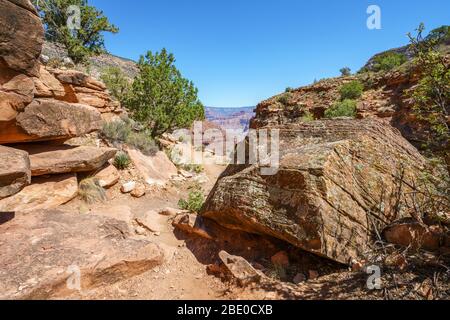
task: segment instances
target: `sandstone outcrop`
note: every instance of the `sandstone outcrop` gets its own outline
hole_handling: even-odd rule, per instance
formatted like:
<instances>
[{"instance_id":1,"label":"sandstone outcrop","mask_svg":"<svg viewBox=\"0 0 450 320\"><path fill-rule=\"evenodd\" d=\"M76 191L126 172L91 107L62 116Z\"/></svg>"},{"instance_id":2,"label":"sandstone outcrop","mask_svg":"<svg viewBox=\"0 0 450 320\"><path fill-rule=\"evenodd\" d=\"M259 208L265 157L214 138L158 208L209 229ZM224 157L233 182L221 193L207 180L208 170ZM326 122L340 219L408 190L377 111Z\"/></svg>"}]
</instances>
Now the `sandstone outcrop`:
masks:
<instances>
[{"instance_id":1,"label":"sandstone outcrop","mask_svg":"<svg viewBox=\"0 0 450 320\"><path fill-rule=\"evenodd\" d=\"M177 175L178 171L176 167L169 159L165 153L161 151L157 152L154 156L148 156L137 150L129 148L127 151L132 161L136 168L139 172L146 183L150 185L164 186L172 177Z\"/></svg>"},{"instance_id":2,"label":"sandstone outcrop","mask_svg":"<svg viewBox=\"0 0 450 320\"><path fill-rule=\"evenodd\" d=\"M59 175L48 178L37 178L32 180L32 184L26 187L18 193L5 199L0 200L0 212L13 212L28 213L38 210L51 209L56 208L61 205L68 202L76 197L78 193L78 184L76 175L72 174L67 174L65 175Z\"/></svg>"},{"instance_id":3,"label":"sandstone outcrop","mask_svg":"<svg viewBox=\"0 0 450 320\"><path fill-rule=\"evenodd\" d=\"M107 284L112 284L146 272L163 263L164 259L163 250L151 242L132 239L130 229L126 223L113 219L96 215L73 213L55 210L35 211L25 216L20 216L15 219L0 226L0 243L9 243L0 250L0 299L39 299L62 298L79 290L87 290Z\"/></svg>"},{"instance_id":4,"label":"sandstone outcrop","mask_svg":"<svg viewBox=\"0 0 450 320\"><path fill-rule=\"evenodd\" d=\"M31 182L30 162L28 153L16 149L0 146L0 199L2 199L16 194Z\"/></svg>"},{"instance_id":5,"label":"sandstone outcrop","mask_svg":"<svg viewBox=\"0 0 450 320\"><path fill-rule=\"evenodd\" d=\"M225 227L252 233L267 235L283 240L307 251L344 263L364 257L375 224L388 224L407 214L396 208L395 195L398 188L398 177L400 170L404 173L404 179L416 177L425 163L424 158L391 126L380 121L370 120L335 120L333 121L318 121L271 127L280 130L280 160L278 172L273 175L262 175L259 165L230 165L221 176L202 209L202 216L212 219Z\"/></svg>"},{"instance_id":6,"label":"sandstone outcrop","mask_svg":"<svg viewBox=\"0 0 450 320\"><path fill-rule=\"evenodd\" d=\"M36 62L41 54L42 46L44 39L44 29L36 11L28 0L0 0L0 59L9 69L30 75L34 75L37 73Z\"/></svg>"},{"instance_id":7,"label":"sandstone outcrop","mask_svg":"<svg viewBox=\"0 0 450 320\"><path fill-rule=\"evenodd\" d=\"M65 146L53 146L35 145L31 147L23 146L30 154L31 172L33 176L39 176L51 174L56 174L76 172L88 172L97 170L107 163L107 161L115 156L117 150L112 148L101 148L86 146L75 147Z\"/></svg>"},{"instance_id":8,"label":"sandstone outcrop","mask_svg":"<svg viewBox=\"0 0 450 320\"><path fill-rule=\"evenodd\" d=\"M357 105L357 118L371 118L382 119L399 130L404 137L417 148L421 148L421 141L426 141L429 128L414 115L411 91L417 84L419 79L419 71L413 68L407 71L397 70L381 73L369 73L337 78L326 79L307 86L298 88L270 98L258 104L256 108L256 116L251 121L250 127L254 129L270 126L303 122L303 117L307 112L313 115L315 119L323 119L326 110L333 106L340 98L340 89L344 84L357 80L364 84L364 91ZM450 62L450 57L448 53L446 60ZM450 117L447 122L450 126Z\"/></svg>"}]
</instances>

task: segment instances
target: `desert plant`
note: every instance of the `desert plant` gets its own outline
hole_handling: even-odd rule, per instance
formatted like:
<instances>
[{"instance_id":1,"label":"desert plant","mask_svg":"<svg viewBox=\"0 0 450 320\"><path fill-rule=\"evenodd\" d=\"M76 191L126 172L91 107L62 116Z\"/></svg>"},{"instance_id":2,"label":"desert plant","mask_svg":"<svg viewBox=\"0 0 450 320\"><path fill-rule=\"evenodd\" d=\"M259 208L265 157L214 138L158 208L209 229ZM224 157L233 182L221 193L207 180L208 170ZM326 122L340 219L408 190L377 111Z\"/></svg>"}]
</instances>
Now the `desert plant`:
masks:
<instances>
[{"instance_id":1,"label":"desert plant","mask_svg":"<svg viewBox=\"0 0 450 320\"><path fill-rule=\"evenodd\" d=\"M341 87L340 92L341 99L342 101L348 99L358 99L360 98L362 94L364 89L364 85L359 81L355 80L345 84Z\"/></svg>"},{"instance_id":2,"label":"desert plant","mask_svg":"<svg viewBox=\"0 0 450 320\"><path fill-rule=\"evenodd\" d=\"M295 90L291 87L287 87L285 90L286 93L294 91Z\"/></svg>"},{"instance_id":3,"label":"desert plant","mask_svg":"<svg viewBox=\"0 0 450 320\"><path fill-rule=\"evenodd\" d=\"M45 26L45 33L47 40L63 44L67 49L69 55L75 63L79 63L86 62L89 56L105 52L104 39L103 32L118 33L118 28L110 23L107 17L99 10L93 6L88 5L88 0L32 0L39 13ZM80 10L80 28L71 30L68 23L73 13L69 10L70 6L77 6Z\"/></svg>"},{"instance_id":4,"label":"desert plant","mask_svg":"<svg viewBox=\"0 0 450 320\"><path fill-rule=\"evenodd\" d=\"M386 52L386 53L379 55L374 58L374 63L372 69L372 70L376 72L383 71L389 71L404 64L407 60L406 56L403 54L395 52Z\"/></svg>"},{"instance_id":5,"label":"desert plant","mask_svg":"<svg viewBox=\"0 0 450 320\"><path fill-rule=\"evenodd\" d=\"M350 117L354 118L356 115L357 103L355 100L347 99L333 105L333 106L325 111L325 117L331 119L341 117Z\"/></svg>"},{"instance_id":6,"label":"desert plant","mask_svg":"<svg viewBox=\"0 0 450 320\"><path fill-rule=\"evenodd\" d=\"M183 166L182 164L182 169L183 169L190 172L194 172L198 174L204 171L204 167L202 165L198 164L184 164Z\"/></svg>"},{"instance_id":7,"label":"desert plant","mask_svg":"<svg viewBox=\"0 0 450 320\"><path fill-rule=\"evenodd\" d=\"M302 121L305 122L310 122L315 120L314 115L310 112L308 111L307 110L301 118Z\"/></svg>"},{"instance_id":8,"label":"desert plant","mask_svg":"<svg viewBox=\"0 0 450 320\"><path fill-rule=\"evenodd\" d=\"M120 170L124 170L129 167L130 163L131 165L131 160L129 156L126 152L121 152L118 152L114 159L113 165L118 169Z\"/></svg>"},{"instance_id":9,"label":"desert plant","mask_svg":"<svg viewBox=\"0 0 450 320\"><path fill-rule=\"evenodd\" d=\"M158 137L167 132L182 128L190 127L195 120L204 120L204 108L198 97L198 91L192 82L183 77L175 65L175 57L164 49L162 51L155 54L149 51L145 56L140 58L138 65L139 69L139 73L135 79L132 86L126 102L126 106L130 111L132 118L139 122L149 129L150 136L154 138Z\"/></svg>"},{"instance_id":10,"label":"desert plant","mask_svg":"<svg viewBox=\"0 0 450 320\"><path fill-rule=\"evenodd\" d=\"M205 199L202 190L200 189L195 188L195 189L189 192L188 198L187 200L183 199L179 199L178 205L181 209L186 210L188 210L192 212L199 212L201 209L203 205Z\"/></svg>"},{"instance_id":11,"label":"desert plant","mask_svg":"<svg viewBox=\"0 0 450 320\"><path fill-rule=\"evenodd\" d=\"M438 46L442 40L439 36L441 33L441 37L448 36L448 32L435 32L433 36L424 39L422 35L425 27L422 23L417 30L417 35L413 36L409 34L411 45L410 45L415 57L413 62L420 74L420 80L410 93L414 104L413 111L420 121L427 123L429 128L428 137L423 142L428 150L429 149L440 154L446 159L450 159L450 154L449 150L450 132L448 121L450 114L450 64L446 59L443 54L438 51ZM450 163L447 164L450 172Z\"/></svg>"},{"instance_id":12,"label":"desert plant","mask_svg":"<svg viewBox=\"0 0 450 320\"><path fill-rule=\"evenodd\" d=\"M106 201L106 193L104 189L100 184L98 179L94 177L90 177L83 180L79 183L78 194L81 199L85 202L89 204L94 203L100 201Z\"/></svg>"},{"instance_id":13,"label":"desert plant","mask_svg":"<svg viewBox=\"0 0 450 320\"><path fill-rule=\"evenodd\" d=\"M151 137L149 133L145 131L140 131L142 132L131 132L127 138L126 141L127 144L134 147L138 149L143 153L147 155L155 155L159 150L159 148Z\"/></svg>"},{"instance_id":14,"label":"desert plant","mask_svg":"<svg viewBox=\"0 0 450 320\"><path fill-rule=\"evenodd\" d=\"M130 123L126 120L115 120L117 121L105 122L103 125L102 129L100 133L103 138L112 142L126 142L132 130Z\"/></svg>"},{"instance_id":15,"label":"desert plant","mask_svg":"<svg viewBox=\"0 0 450 320\"><path fill-rule=\"evenodd\" d=\"M349 67L345 67L341 69L340 70L341 76L350 76L351 74L351 69Z\"/></svg>"},{"instance_id":16,"label":"desert plant","mask_svg":"<svg viewBox=\"0 0 450 320\"><path fill-rule=\"evenodd\" d=\"M277 99L277 101L284 105L288 105L290 100L291 100L292 96L291 92L285 92L284 94L280 95Z\"/></svg>"}]
</instances>

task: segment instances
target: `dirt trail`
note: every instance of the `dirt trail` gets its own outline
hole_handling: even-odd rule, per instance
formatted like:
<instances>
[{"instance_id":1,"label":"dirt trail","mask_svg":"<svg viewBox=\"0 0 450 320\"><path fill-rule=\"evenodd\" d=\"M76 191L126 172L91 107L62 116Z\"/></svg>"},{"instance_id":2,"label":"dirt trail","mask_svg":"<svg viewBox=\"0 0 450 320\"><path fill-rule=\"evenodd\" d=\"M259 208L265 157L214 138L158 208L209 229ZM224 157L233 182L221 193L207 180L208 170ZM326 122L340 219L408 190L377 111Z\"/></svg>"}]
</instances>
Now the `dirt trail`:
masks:
<instances>
[{"instance_id":1,"label":"dirt trail","mask_svg":"<svg viewBox=\"0 0 450 320\"><path fill-rule=\"evenodd\" d=\"M161 299L167 300L178 299L191 299L195 300L224 299L224 294L227 290L226 286L220 279L207 274L205 265L198 261L192 252L186 246L185 241L176 237L169 217L161 216L157 219L161 229L160 235L149 234L142 236L137 236L151 241L159 245L165 252L167 257L164 264L139 276L119 282L113 285L73 294L69 299L150 299L154 300ZM101 204L87 205L77 200L71 202L62 207L63 210L76 210L85 212L99 208L111 208L123 206L128 206L133 214L138 214L153 210L157 211L166 207L177 208L178 199L187 196L189 186L194 183L189 180L180 184L170 186L165 189L147 193L144 197L136 199L128 195L121 194L117 185L108 191L108 202ZM206 195L213 186L224 166L206 166L204 172L208 179L202 186Z\"/></svg>"}]
</instances>

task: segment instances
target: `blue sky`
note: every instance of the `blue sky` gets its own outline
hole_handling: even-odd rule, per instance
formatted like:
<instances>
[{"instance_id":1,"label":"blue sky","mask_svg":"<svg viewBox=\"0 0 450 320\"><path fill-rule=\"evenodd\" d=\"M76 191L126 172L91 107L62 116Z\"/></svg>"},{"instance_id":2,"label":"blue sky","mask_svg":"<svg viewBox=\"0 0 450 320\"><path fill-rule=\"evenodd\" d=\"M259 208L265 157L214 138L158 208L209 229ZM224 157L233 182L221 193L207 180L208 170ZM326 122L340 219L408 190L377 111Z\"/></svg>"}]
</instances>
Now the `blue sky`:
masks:
<instances>
[{"instance_id":1,"label":"blue sky","mask_svg":"<svg viewBox=\"0 0 450 320\"><path fill-rule=\"evenodd\" d=\"M176 55L177 66L186 78L192 79L199 89L199 97L206 106L229 107L251 106L290 87L297 87L311 83L315 79L337 76L341 67L347 66L356 71L375 53L407 43L406 33L415 29L423 21L429 30L444 24L450 24L450 0L340 0L271 0L170 0L89 0L90 3L103 10L110 20L120 28L119 34L106 36L106 46L111 53L136 60L148 50L157 51L164 47ZM366 27L367 7L373 3L381 8L382 30L370 30Z\"/></svg>"}]
</instances>

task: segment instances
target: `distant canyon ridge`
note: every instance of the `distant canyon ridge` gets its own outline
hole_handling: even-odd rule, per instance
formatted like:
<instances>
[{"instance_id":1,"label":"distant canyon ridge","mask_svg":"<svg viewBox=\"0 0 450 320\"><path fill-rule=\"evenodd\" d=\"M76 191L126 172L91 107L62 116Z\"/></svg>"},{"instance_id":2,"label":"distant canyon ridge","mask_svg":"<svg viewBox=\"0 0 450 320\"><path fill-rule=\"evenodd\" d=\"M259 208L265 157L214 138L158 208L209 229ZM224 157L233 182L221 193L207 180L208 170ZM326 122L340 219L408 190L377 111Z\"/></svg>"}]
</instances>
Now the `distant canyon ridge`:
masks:
<instances>
[{"instance_id":1,"label":"distant canyon ridge","mask_svg":"<svg viewBox=\"0 0 450 320\"><path fill-rule=\"evenodd\" d=\"M254 111L256 107L251 107L226 108L210 107L205 107L205 112L206 120L215 124L225 130L241 130L245 133L247 133L249 129L250 125L250 121L255 115Z\"/></svg>"}]
</instances>

